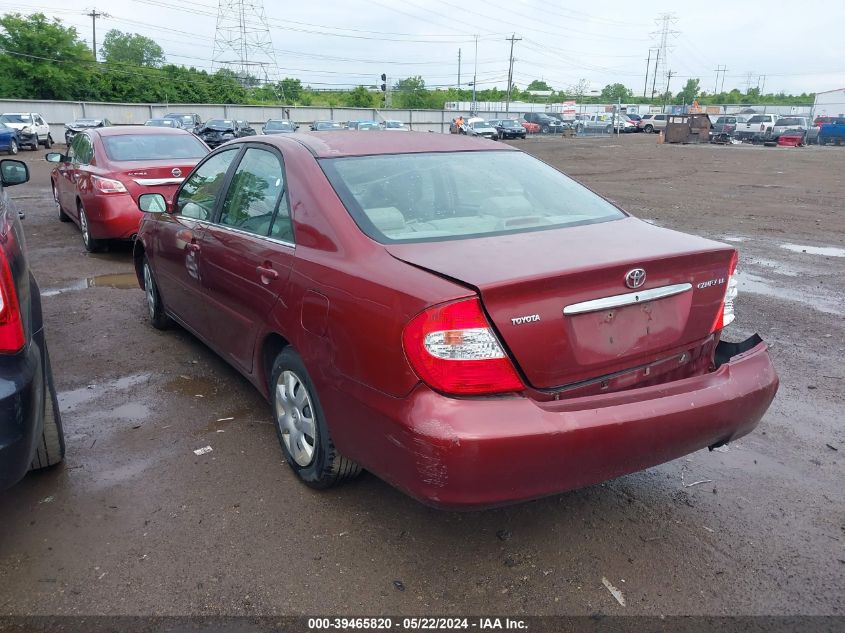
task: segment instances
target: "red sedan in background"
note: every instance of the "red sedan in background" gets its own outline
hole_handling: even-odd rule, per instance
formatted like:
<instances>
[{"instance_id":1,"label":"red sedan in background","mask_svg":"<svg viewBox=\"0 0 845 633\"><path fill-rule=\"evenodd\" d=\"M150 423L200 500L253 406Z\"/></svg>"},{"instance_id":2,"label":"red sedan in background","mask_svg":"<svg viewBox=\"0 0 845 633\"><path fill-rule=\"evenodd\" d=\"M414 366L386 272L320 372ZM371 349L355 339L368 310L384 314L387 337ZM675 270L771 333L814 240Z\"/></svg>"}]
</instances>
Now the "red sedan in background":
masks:
<instances>
[{"instance_id":1,"label":"red sedan in background","mask_svg":"<svg viewBox=\"0 0 845 633\"><path fill-rule=\"evenodd\" d=\"M54 152L46 154L47 161L58 163L51 175L52 187L60 221L75 221L80 228L85 248L91 252L101 249L107 239L133 239L137 233L142 215L135 201L140 194L151 191L171 196L197 162L209 152L208 147L187 130L128 126L118 126L88 130L75 136L65 155Z\"/></svg>"},{"instance_id":2,"label":"red sedan in background","mask_svg":"<svg viewBox=\"0 0 845 633\"><path fill-rule=\"evenodd\" d=\"M734 320L737 252L730 246L641 222L536 158L499 144L458 135L335 132L256 137L229 142L200 162L171 201L155 194L140 196L139 205L147 211L135 244L135 265L153 327L164 328L173 320L187 328L240 371L269 399L285 460L304 483L323 489L366 469L421 500L443 507L487 506L542 496L588 485L734 440L755 428L777 392L778 380L763 341L756 335L738 344L721 341L723 329Z\"/></svg>"}]
</instances>

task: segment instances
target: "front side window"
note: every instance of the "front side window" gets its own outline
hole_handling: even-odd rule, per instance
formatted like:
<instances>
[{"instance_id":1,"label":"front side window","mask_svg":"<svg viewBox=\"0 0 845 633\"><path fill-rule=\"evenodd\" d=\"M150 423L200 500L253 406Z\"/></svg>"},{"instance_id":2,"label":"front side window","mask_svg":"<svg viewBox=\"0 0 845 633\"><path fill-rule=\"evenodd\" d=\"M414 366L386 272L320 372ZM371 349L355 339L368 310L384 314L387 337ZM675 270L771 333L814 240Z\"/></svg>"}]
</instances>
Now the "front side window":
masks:
<instances>
[{"instance_id":1,"label":"front side window","mask_svg":"<svg viewBox=\"0 0 845 633\"><path fill-rule=\"evenodd\" d=\"M78 134L74 143L75 150L74 155L74 163L86 165L90 163L93 157L93 147L90 137L86 134Z\"/></svg>"},{"instance_id":2,"label":"front side window","mask_svg":"<svg viewBox=\"0 0 845 633\"><path fill-rule=\"evenodd\" d=\"M188 178L179 192L176 206L175 213L186 217L201 220L209 220L214 209L217 196L223 185L230 165L241 148L233 147L212 156L196 169Z\"/></svg>"},{"instance_id":3,"label":"front side window","mask_svg":"<svg viewBox=\"0 0 845 633\"><path fill-rule=\"evenodd\" d=\"M233 176L224 200L219 224L263 236L269 235L277 205L284 195L285 189L284 175L280 159L274 152L256 148L248 148L244 154Z\"/></svg>"},{"instance_id":4,"label":"front side window","mask_svg":"<svg viewBox=\"0 0 845 633\"><path fill-rule=\"evenodd\" d=\"M625 217L616 207L548 165L522 152L510 151L485 151L414 154L384 155L323 159L320 164L335 190L361 229L372 238L382 243L455 239L548 229L613 220Z\"/></svg>"}]
</instances>

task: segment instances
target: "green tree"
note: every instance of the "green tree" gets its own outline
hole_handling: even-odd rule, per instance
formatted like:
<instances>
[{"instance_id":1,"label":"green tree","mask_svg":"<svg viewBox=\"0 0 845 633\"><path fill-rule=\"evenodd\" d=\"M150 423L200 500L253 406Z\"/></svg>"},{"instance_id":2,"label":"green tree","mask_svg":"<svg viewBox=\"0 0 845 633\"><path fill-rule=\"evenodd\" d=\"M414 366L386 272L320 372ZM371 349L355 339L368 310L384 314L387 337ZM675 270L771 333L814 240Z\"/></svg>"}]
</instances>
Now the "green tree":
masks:
<instances>
[{"instance_id":1,"label":"green tree","mask_svg":"<svg viewBox=\"0 0 845 633\"><path fill-rule=\"evenodd\" d=\"M347 106L352 107L362 107L367 108L372 107L374 103L373 95L365 86L358 86L348 93L347 93L345 101Z\"/></svg>"},{"instance_id":2,"label":"green tree","mask_svg":"<svg viewBox=\"0 0 845 633\"><path fill-rule=\"evenodd\" d=\"M165 62L165 56L163 50L154 40L138 34L121 32L115 29L107 31L100 51L105 62L113 64L123 64L135 66L159 67Z\"/></svg>"},{"instance_id":3,"label":"green tree","mask_svg":"<svg viewBox=\"0 0 845 633\"><path fill-rule=\"evenodd\" d=\"M527 91L551 91L554 89L543 80L538 79L533 81L524 89Z\"/></svg>"},{"instance_id":4,"label":"green tree","mask_svg":"<svg viewBox=\"0 0 845 633\"><path fill-rule=\"evenodd\" d=\"M73 27L65 28L57 19L50 20L40 13L25 17L18 14L7 14L0 18L0 95L6 98L45 99L79 99L96 97L96 69L92 53Z\"/></svg>"},{"instance_id":5,"label":"green tree","mask_svg":"<svg viewBox=\"0 0 845 633\"><path fill-rule=\"evenodd\" d=\"M698 97L700 90L700 80L697 78L689 78L684 87L675 96L675 102L678 104L690 104Z\"/></svg>"},{"instance_id":6,"label":"green tree","mask_svg":"<svg viewBox=\"0 0 845 633\"><path fill-rule=\"evenodd\" d=\"M602 101L609 102L619 102L626 103L631 101L634 97L633 92L621 83L616 83L612 84L608 84L602 89L600 97Z\"/></svg>"},{"instance_id":7,"label":"green tree","mask_svg":"<svg viewBox=\"0 0 845 633\"><path fill-rule=\"evenodd\" d=\"M292 105L293 104L301 100L301 96L303 92L302 82L298 79L292 78L285 78L278 83L284 102Z\"/></svg>"},{"instance_id":8,"label":"green tree","mask_svg":"<svg viewBox=\"0 0 845 633\"><path fill-rule=\"evenodd\" d=\"M416 76L400 80L393 86L393 104L395 107L415 109L424 108L429 105L428 96L428 92L425 87L425 83L421 76Z\"/></svg>"}]
</instances>

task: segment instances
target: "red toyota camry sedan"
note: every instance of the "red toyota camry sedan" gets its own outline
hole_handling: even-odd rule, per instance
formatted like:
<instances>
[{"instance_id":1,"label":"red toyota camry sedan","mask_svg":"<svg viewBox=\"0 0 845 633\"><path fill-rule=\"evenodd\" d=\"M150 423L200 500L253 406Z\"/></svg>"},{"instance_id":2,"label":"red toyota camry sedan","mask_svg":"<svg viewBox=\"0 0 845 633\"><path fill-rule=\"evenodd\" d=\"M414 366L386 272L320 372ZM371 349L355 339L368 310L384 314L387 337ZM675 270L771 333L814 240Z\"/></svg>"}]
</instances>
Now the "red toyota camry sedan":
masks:
<instances>
[{"instance_id":1,"label":"red toyota camry sedan","mask_svg":"<svg viewBox=\"0 0 845 633\"><path fill-rule=\"evenodd\" d=\"M140 196L139 204L146 212L135 247L135 263L153 327L164 328L173 320L196 335L241 372L269 399L284 458L304 483L326 488L366 469L418 499L440 507L481 507L529 499L593 484L736 439L755 428L775 395L779 382L763 341L757 336L736 344L720 340L734 317L737 255L733 247L641 222L543 162L501 144L455 135L334 132L246 138L225 144L202 160L170 200L156 194Z\"/></svg>"},{"instance_id":2,"label":"red toyota camry sedan","mask_svg":"<svg viewBox=\"0 0 845 633\"><path fill-rule=\"evenodd\" d=\"M108 239L133 239L137 233L142 215L135 201L141 193L153 191L171 196L197 162L209 152L208 147L187 130L133 126L116 126L86 130L76 135L67 150L67 154L52 152L46 155L47 160L58 164L51 174L53 194L60 221L74 221L80 228L84 246L90 253L100 250Z\"/></svg>"}]
</instances>

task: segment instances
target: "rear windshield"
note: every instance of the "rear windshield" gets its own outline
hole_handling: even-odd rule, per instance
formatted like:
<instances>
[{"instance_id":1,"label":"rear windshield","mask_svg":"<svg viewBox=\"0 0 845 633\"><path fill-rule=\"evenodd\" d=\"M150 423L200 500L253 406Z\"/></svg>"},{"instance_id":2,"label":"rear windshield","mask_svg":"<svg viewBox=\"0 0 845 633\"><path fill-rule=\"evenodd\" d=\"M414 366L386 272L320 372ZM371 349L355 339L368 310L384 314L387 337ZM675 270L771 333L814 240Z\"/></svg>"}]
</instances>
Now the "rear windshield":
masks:
<instances>
[{"instance_id":1,"label":"rear windshield","mask_svg":"<svg viewBox=\"0 0 845 633\"><path fill-rule=\"evenodd\" d=\"M777 120L775 124L777 126L799 126L803 124L802 120L798 118L783 118Z\"/></svg>"},{"instance_id":2,"label":"rear windshield","mask_svg":"<svg viewBox=\"0 0 845 633\"><path fill-rule=\"evenodd\" d=\"M207 148L195 136L188 134L144 134L132 135L126 135L102 137L107 156L114 161L134 161L180 159L192 159L204 157L208 152Z\"/></svg>"},{"instance_id":3,"label":"rear windshield","mask_svg":"<svg viewBox=\"0 0 845 633\"><path fill-rule=\"evenodd\" d=\"M361 229L372 238L382 243L430 241L532 231L620 219L625 215L605 200L546 164L522 152L499 151L385 155L323 159L321 165L335 190Z\"/></svg>"}]
</instances>

